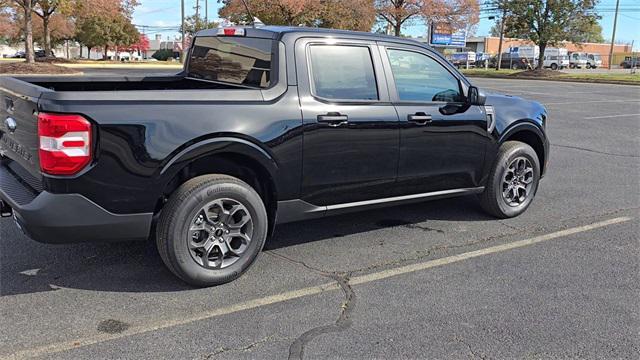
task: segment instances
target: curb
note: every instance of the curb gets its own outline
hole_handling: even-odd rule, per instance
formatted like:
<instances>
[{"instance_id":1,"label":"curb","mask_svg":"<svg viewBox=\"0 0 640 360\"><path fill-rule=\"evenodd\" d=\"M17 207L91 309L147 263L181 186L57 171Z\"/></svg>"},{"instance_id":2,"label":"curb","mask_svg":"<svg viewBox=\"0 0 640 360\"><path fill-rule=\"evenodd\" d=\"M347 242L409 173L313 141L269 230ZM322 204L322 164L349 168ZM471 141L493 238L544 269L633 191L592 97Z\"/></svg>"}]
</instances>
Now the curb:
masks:
<instances>
[{"instance_id":1,"label":"curb","mask_svg":"<svg viewBox=\"0 0 640 360\"><path fill-rule=\"evenodd\" d=\"M521 80L546 81L566 82L581 83L595 83L606 84L623 85L640 86L640 82L635 81L615 80L593 79L561 78L563 77L555 78L542 78L524 77L520 77L504 75L495 75L473 74L462 74L466 77L473 78L496 78L500 79Z\"/></svg>"}]
</instances>

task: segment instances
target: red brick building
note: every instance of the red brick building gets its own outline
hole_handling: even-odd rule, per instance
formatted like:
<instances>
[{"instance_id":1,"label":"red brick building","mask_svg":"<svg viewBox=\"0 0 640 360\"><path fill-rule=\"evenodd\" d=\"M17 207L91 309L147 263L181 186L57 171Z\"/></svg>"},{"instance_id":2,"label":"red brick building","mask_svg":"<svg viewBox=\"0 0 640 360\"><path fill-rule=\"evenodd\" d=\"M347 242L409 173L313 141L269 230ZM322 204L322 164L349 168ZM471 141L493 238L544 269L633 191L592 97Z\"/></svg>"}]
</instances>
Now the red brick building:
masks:
<instances>
[{"instance_id":1,"label":"red brick building","mask_svg":"<svg viewBox=\"0 0 640 360\"><path fill-rule=\"evenodd\" d=\"M557 47L567 48L569 52L583 52L600 54L603 62L604 67L608 66L609 60L610 43L589 43L575 44L566 42ZM467 39L467 49L471 51L492 54L497 54L499 46L499 37L471 37ZM523 46L529 46L534 44L527 40L511 38L503 38L503 53L510 47ZM623 54L630 53L632 49L630 44L614 44L614 54ZM616 58L613 65L617 65Z\"/></svg>"}]
</instances>

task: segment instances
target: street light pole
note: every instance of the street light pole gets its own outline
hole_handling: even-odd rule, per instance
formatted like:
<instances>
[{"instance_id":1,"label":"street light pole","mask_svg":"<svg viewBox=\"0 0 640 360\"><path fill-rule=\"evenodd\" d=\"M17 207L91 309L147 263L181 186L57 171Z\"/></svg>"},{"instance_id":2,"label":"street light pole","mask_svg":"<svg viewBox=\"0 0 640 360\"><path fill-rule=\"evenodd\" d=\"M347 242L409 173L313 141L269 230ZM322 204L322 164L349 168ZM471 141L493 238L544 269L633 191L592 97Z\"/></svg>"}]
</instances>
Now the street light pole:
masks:
<instances>
[{"instance_id":1,"label":"street light pole","mask_svg":"<svg viewBox=\"0 0 640 360\"><path fill-rule=\"evenodd\" d=\"M182 63L184 63L185 57L185 4L184 0L181 0L181 37L182 35L181 43L182 45L181 54L180 58Z\"/></svg>"},{"instance_id":2,"label":"street light pole","mask_svg":"<svg viewBox=\"0 0 640 360\"><path fill-rule=\"evenodd\" d=\"M205 24L207 28L208 26L208 22L209 24L208 17L208 0L204 0L205 6Z\"/></svg>"},{"instance_id":3,"label":"street light pole","mask_svg":"<svg viewBox=\"0 0 640 360\"><path fill-rule=\"evenodd\" d=\"M613 30L611 43L610 48L608 63L608 69L611 70L611 67L613 59L613 55L615 38L616 31L617 21L619 6L619 0L616 0L616 7L613 26Z\"/></svg>"},{"instance_id":4,"label":"street light pole","mask_svg":"<svg viewBox=\"0 0 640 360\"><path fill-rule=\"evenodd\" d=\"M500 35L498 53L498 58L496 70L500 70L501 68L502 56L502 51L504 34L505 22L505 18L507 13L506 8L502 2L501 5L503 8L502 19L501 17Z\"/></svg>"}]
</instances>

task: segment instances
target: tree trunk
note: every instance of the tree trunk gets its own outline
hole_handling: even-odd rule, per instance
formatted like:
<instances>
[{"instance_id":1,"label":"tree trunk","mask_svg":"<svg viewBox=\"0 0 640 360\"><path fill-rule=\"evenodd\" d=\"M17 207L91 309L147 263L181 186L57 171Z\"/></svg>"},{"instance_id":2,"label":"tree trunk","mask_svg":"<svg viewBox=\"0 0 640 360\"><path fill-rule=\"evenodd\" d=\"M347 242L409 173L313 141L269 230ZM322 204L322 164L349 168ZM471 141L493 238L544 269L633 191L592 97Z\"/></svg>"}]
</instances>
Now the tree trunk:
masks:
<instances>
[{"instance_id":1,"label":"tree trunk","mask_svg":"<svg viewBox=\"0 0 640 360\"><path fill-rule=\"evenodd\" d=\"M108 50L109 46L107 45L104 46L104 51L103 60L108 60Z\"/></svg>"},{"instance_id":2,"label":"tree trunk","mask_svg":"<svg viewBox=\"0 0 640 360\"><path fill-rule=\"evenodd\" d=\"M547 43L541 43L539 44L539 48L538 63L536 69L543 69L544 61L544 53L547 46Z\"/></svg>"},{"instance_id":3,"label":"tree trunk","mask_svg":"<svg viewBox=\"0 0 640 360\"><path fill-rule=\"evenodd\" d=\"M397 22L397 23L393 25L394 29L394 33L396 37L400 37L401 36L401 32L402 24L399 22Z\"/></svg>"},{"instance_id":4,"label":"tree trunk","mask_svg":"<svg viewBox=\"0 0 640 360\"><path fill-rule=\"evenodd\" d=\"M23 5L24 15L24 21L25 43L25 58L27 63L34 63L35 61L34 49L33 40L32 15L32 0L25 0Z\"/></svg>"},{"instance_id":5,"label":"tree trunk","mask_svg":"<svg viewBox=\"0 0 640 360\"><path fill-rule=\"evenodd\" d=\"M44 44L45 56L47 57L51 56L52 47L51 44L51 31L49 26L50 18L49 16L46 16L42 18L43 22L44 40Z\"/></svg>"}]
</instances>

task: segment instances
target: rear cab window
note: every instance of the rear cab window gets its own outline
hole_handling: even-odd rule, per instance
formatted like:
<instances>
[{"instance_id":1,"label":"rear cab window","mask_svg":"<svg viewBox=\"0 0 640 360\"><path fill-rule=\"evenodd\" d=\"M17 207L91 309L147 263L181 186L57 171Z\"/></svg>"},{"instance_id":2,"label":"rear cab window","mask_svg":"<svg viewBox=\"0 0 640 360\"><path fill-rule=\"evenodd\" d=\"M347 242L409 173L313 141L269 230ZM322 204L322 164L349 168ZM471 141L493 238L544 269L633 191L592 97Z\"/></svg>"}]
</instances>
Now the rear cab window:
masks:
<instances>
[{"instance_id":1,"label":"rear cab window","mask_svg":"<svg viewBox=\"0 0 640 360\"><path fill-rule=\"evenodd\" d=\"M195 79L213 81L253 88L265 89L271 87L275 83L273 67L276 43L273 39L238 37L208 36L195 37L195 42L189 56L189 62L187 72L187 77Z\"/></svg>"}]
</instances>

